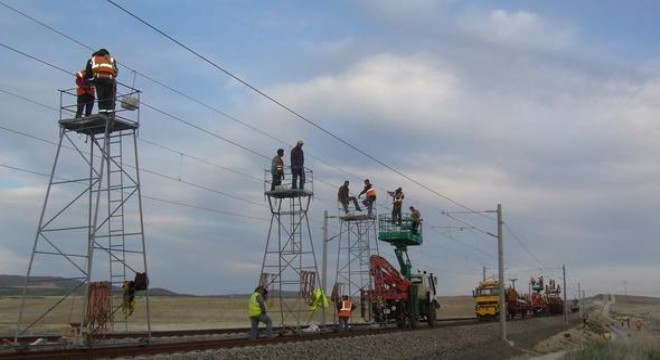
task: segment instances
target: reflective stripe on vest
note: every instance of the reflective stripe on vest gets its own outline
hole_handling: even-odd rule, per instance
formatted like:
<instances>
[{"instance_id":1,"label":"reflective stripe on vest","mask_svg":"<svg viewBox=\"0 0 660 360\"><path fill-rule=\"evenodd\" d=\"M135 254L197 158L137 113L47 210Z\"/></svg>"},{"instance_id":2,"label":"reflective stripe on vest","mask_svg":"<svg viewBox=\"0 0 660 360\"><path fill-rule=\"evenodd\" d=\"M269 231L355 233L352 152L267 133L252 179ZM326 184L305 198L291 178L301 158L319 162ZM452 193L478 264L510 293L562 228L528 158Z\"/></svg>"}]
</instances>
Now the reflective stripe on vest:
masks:
<instances>
[{"instance_id":1,"label":"reflective stripe on vest","mask_svg":"<svg viewBox=\"0 0 660 360\"><path fill-rule=\"evenodd\" d=\"M86 94L86 93L92 96L94 96L95 92L95 89L93 85L80 85L85 83L85 79L83 71L79 71L76 75L76 83L78 86L76 89L76 95L79 96Z\"/></svg>"},{"instance_id":2,"label":"reflective stripe on vest","mask_svg":"<svg viewBox=\"0 0 660 360\"><path fill-rule=\"evenodd\" d=\"M115 77L116 73L114 65L114 60L112 57L98 56L92 56L92 71L95 76L101 75Z\"/></svg>"},{"instance_id":3,"label":"reflective stripe on vest","mask_svg":"<svg viewBox=\"0 0 660 360\"><path fill-rule=\"evenodd\" d=\"M376 191L374 187L373 186L366 191L366 196L369 198L376 198Z\"/></svg>"},{"instance_id":4,"label":"reflective stripe on vest","mask_svg":"<svg viewBox=\"0 0 660 360\"><path fill-rule=\"evenodd\" d=\"M261 313L261 309L257 300L257 296L261 295L257 292L254 292L251 296L248 303L248 316L251 317L259 316Z\"/></svg>"},{"instance_id":5,"label":"reflective stripe on vest","mask_svg":"<svg viewBox=\"0 0 660 360\"><path fill-rule=\"evenodd\" d=\"M350 300L343 300L342 302L342 306L338 313L338 317L350 317L352 304Z\"/></svg>"}]
</instances>

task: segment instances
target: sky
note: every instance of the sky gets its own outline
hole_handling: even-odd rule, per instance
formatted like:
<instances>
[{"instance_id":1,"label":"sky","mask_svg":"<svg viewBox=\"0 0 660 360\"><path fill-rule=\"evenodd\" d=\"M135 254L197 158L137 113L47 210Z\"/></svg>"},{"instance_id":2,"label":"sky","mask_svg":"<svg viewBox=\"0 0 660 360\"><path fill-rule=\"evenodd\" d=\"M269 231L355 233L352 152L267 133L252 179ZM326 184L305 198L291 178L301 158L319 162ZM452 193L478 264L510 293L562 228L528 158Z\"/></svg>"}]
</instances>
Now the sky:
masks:
<instances>
[{"instance_id":1,"label":"sky","mask_svg":"<svg viewBox=\"0 0 660 360\"><path fill-rule=\"evenodd\" d=\"M278 147L285 148L285 164L289 164L288 149L304 138L305 166L314 172L314 196L309 209L311 240L320 267L323 213L339 215L335 192L345 179L351 181L351 192L357 194L368 177L379 191L378 212L385 215L391 210L385 191L402 187L405 194L404 210L414 204L424 217L424 244L408 250L413 266L437 275L440 295L469 295L486 270L487 276L497 276L496 205L502 204L505 277L525 284L532 275L561 280L564 265L569 299L577 296L578 282L587 295L609 292L660 297L660 222L653 219L660 210L660 123L660 47L657 43L659 3L655 1L426 1L357 0L349 1L174 1L74 0L68 1L0 0L0 267L0 274L26 275L57 146L60 90L74 87L74 73L82 68L94 49L107 48L120 64L118 81L142 90L138 144L145 238L151 286L194 295L245 293L251 291L259 278L271 216L264 192L265 172ZM331 217L328 230L331 253L336 254L340 220ZM396 264L392 248L381 242L379 253ZM330 255L329 284L338 258Z\"/></svg>"}]
</instances>

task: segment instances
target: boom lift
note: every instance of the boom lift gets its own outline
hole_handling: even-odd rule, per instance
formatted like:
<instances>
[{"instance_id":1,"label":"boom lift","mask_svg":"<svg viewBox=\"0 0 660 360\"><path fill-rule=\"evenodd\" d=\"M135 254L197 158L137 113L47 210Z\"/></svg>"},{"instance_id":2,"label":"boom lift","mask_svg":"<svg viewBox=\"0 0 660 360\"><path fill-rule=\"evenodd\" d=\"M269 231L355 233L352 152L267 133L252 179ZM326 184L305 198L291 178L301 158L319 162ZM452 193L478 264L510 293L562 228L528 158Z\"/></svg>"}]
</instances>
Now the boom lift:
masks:
<instances>
[{"instance_id":1,"label":"boom lift","mask_svg":"<svg viewBox=\"0 0 660 360\"><path fill-rule=\"evenodd\" d=\"M373 254L370 259L370 272L373 279L373 291L362 291L362 304L369 304L375 320L380 323L395 322L401 327L408 324L415 329L420 321L426 321L431 328L436 326L436 311L440 306L436 298L436 280L432 273L419 271L412 274L412 266L407 251L407 246L420 246L423 241L421 224L419 224L417 231L413 232L410 218L403 218L400 223L393 223L390 217L379 217L379 240L394 245L394 249L400 268L400 272L384 258Z\"/></svg>"}]
</instances>

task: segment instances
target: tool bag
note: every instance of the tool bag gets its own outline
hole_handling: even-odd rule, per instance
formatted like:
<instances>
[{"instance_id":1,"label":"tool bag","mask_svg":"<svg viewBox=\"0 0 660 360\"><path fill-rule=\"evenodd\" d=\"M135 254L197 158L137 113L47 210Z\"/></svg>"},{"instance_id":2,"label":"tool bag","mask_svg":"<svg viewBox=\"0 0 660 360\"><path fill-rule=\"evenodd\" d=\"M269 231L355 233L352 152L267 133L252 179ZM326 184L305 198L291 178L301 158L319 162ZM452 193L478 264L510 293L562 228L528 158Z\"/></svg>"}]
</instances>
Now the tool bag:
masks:
<instances>
[{"instance_id":1,"label":"tool bag","mask_svg":"<svg viewBox=\"0 0 660 360\"><path fill-rule=\"evenodd\" d=\"M137 291L147 290L149 284L149 280L147 274L145 273L136 273L134 281L134 289Z\"/></svg>"}]
</instances>

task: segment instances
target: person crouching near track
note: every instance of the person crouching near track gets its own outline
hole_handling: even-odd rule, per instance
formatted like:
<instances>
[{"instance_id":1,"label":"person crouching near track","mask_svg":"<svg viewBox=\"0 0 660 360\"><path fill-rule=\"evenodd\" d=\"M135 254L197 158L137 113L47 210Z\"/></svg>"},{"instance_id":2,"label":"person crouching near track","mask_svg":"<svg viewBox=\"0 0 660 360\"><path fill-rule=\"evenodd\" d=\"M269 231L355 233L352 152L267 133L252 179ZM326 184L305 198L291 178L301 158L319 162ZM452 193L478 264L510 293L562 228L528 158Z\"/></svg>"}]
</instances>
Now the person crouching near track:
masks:
<instances>
[{"instance_id":1,"label":"person crouching near track","mask_svg":"<svg viewBox=\"0 0 660 360\"><path fill-rule=\"evenodd\" d=\"M343 295L341 301L337 303L337 314L339 322L339 332L349 329L349 321L352 312L355 308L355 306L350 299L348 295Z\"/></svg>"}]
</instances>

